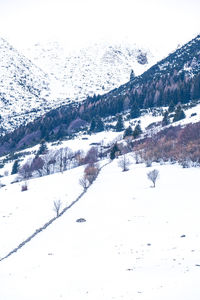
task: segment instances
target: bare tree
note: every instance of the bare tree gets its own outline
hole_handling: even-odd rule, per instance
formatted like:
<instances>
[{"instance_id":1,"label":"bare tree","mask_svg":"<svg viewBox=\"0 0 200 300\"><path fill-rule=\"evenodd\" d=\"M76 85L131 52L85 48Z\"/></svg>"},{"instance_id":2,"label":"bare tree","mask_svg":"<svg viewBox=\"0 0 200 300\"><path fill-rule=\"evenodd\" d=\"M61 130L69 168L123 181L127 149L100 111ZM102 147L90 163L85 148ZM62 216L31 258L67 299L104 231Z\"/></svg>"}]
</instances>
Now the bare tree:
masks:
<instances>
[{"instance_id":1,"label":"bare tree","mask_svg":"<svg viewBox=\"0 0 200 300\"><path fill-rule=\"evenodd\" d=\"M44 175L48 175L53 173L55 172L54 167L55 169L56 160L55 155L56 155L54 151L49 151L48 153L42 156L42 158L44 163L43 168Z\"/></svg>"},{"instance_id":2,"label":"bare tree","mask_svg":"<svg viewBox=\"0 0 200 300\"><path fill-rule=\"evenodd\" d=\"M91 183L96 179L99 172L99 168L98 164L96 164L90 163L92 164L88 164L85 169L84 172L84 177L88 180L89 184L93 184Z\"/></svg>"},{"instance_id":3,"label":"bare tree","mask_svg":"<svg viewBox=\"0 0 200 300\"><path fill-rule=\"evenodd\" d=\"M44 174L42 174L43 165L44 167L44 162L40 156L38 156L34 158L31 164L31 169L33 172L37 172L40 177Z\"/></svg>"},{"instance_id":4,"label":"bare tree","mask_svg":"<svg viewBox=\"0 0 200 300\"><path fill-rule=\"evenodd\" d=\"M63 166L64 149L63 148L59 148L61 149L57 150L56 155L56 159L58 163L59 168L59 172L63 172L64 167Z\"/></svg>"},{"instance_id":5,"label":"bare tree","mask_svg":"<svg viewBox=\"0 0 200 300\"><path fill-rule=\"evenodd\" d=\"M122 170L124 172L129 170L128 166L129 167L131 163L130 161L125 154L119 158L118 165Z\"/></svg>"},{"instance_id":6,"label":"bare tree","mask_svg":"<svg viewBox=\"0 0 200 300\"><path fill-rule=\"evenodd\" d=\"M53 209L56 213L57 218L58 217L60 213L60 210L62 205L61 200L56 200L58 201L54 201L53 204L54 205Z\"/></svg>"},{"instance_id":7,"label":"bare tree","mask_svg":"<svg viewBox=\"0 0 200 300\"><path fill-rule=\"evenodd\" d=\"M87 153L85 157L84 162L85 164L92 163L96 163L98 160L98 149L95 147L91 147L89 151Z\"/></svg>"},{"instance_id":8,"label":"bare tree","mask_svg":"<svg viewBox=\"0 0 200 300\"><path fill-rule=\"evenodd\" d=\"M142 162L141 153L139 151L135 151L134 153L135 163L138 164Z\"/></svg>"},{"instance_id":9,"label":"bare tree","mask_svg":"<svg viewBox=\"0 0 200 300\"><path fill-rule=\"evenodd\" d=\"M69 167L70 169L70 164L72 159L74 155L74 154L70 148L69 147L65 147L64 149L63 158L63 169L64 171L68 169Z\"/></svg>"},{"instance_id":10,"label":"bare tree","mask_svg":"<svg viewBox=\"0 0 200 300\"><path fill-rule=\"evenodd\" d=\"M32 175L32 171L31 164L29 161L25 163L19 170L19 174L22 178L26 180L30 178Z\"/></svg>"},{"instance_id":11,"label":"bare tree","mask_svg":"<svg viewBox=\"0 0 200 300\"><path fill-rule=\"evenodd\" d=\"M89 184L89 182L87 178L85 177L87 176L83 176L81 179L80 177L79 184L83 187L84 191L88 188Z\"/></svg>"},{"instance_id":12,"label":"bare tree","mask_svg":"<svg viewBox=\"0 0 200 300\"><path fill-rule=\"evenodd\" d=\"M152 181L153 185L154 189L155 188L155 184L157 179L158 179L159 175L159 171L156 169L153 170L147 173L147 176L150 181Z\"/></svg>"}]
</instances>

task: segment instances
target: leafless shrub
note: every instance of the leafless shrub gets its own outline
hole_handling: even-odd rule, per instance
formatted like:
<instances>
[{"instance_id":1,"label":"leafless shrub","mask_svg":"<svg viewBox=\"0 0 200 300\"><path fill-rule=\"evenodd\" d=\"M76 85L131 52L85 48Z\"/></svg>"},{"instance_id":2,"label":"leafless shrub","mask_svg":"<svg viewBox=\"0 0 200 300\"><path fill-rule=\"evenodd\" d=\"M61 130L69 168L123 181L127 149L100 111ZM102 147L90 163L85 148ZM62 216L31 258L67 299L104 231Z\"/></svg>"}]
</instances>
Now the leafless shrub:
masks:
<instances>
[{"instance_id":1,"label":"leafless shrub","mask_svg":"<svg viewBox=\"0 0 200 300\"><path fill-rule=\"evenodd\" d=\"M43 159L39 156L38 156L34 158L31 164L31 169L33 172L37 172L40 177L42 176L42 171L44 164L44 163Z\"/></svg>"},{"instance_id":2,"label":"leafless shrub","mask_svg":"<svg viewBox=\"0 0 200 300\"><path fill-rule=\"evenodd\" d=\"M151 167L152 165L152 161L149 157L146 161L145 159L145 163L146 167Z\"/></svg>"},{"instance_id":3,"label":"leafless shrub","mask_svg":"<svg viewBox=\"0 0 200 300\"><path fill-rule=\"evenodd\" d=\"M19 174L22 178L27 180L27 179L31 178L32 174L32 170L31 165L29 162L26 162L19 170Z\"/></svg>"},{"instance_id":4,"label":"leafless shrub","mask_svg":"<svg viewBox=\"0 0 200 300\"><path fill-rule=\"evenodd\" d=\"M21 191L24 192L22 191L27 191L28 189L28 187L27 182L24 182L21 187Z\"/></svg>"},{"instance_id":5,"label":"leafless shrub","mask_svg":"<svg viewBox=\"0 0 200 300\"><path fill-rule=\"evenodd\" d=\"M118 165L122 170L124 172L129 170L128 166L129 167L131 163L129 159L128 160L127 155L123 154L125 155L123 155L119 158Z\"/></svg>"},{"instance_id":6,"label":"leafless shrub","mask_svg":"<svg viewBox=\"0 0 200 300\"><path fill-rule=\"evenodd\" d=\"M98 149L95 147L91 147L91 148L87 153L85 157L84 162L86 164L90 163L94 163L98 161Z\"/></svg>"},{"instance_id":7,"label":"leafless shrub","mask_svg":"<svg viewBox=\"0 0 200 300\"><path fill-rule=\"evenodd\" d=\"M56 200L58 201L54 201L53 203L54 207L53 205L53 209L56 213L57 218L58 217L60 213L60 211L62 204L61 200Z\"/></svg>"},{"instance_id":8,"label":"leafless shrub","mask_svg":"<svg viewBox=\"0 0 200 300\"><path fill-rule=\"evenodd\" d=\"M74 157L73 166L80 166L84 164L85 163L84 160L84 155L83 151L79 150L74 153Z\"/></svg>"},{"instance_id":9,"label":"leafless shrub","mask_svg":"<svg viewBox=\"0 0 200 300\"><path fill-rule=\"evenodd\" d=\"M157 179L158 179L159 173L160 172L156 169L153 170L147 173L147 176L150 181L152 181L153 185L154 189L155 188L155 184Z\"/></svg>"},{"instance_id":10,"label":"leafless shrub","mask_svg":"<svg viewBox=\"0 0 200 300\"><path fill-rule=\"evenodd\" d=\"M87 189L89 184L88 180L84 175L81 179L80 177L79 183L83 188L85 191Z\"/></svg>"},{"instance_id":11,"label":"leafless shrub","mask_svg":"<svg viewBox=\"0 0 200 300\"><path fill-rule=\"evenodd\" d=\"M94 163L90 164L85 168L84 173L84 177L88 180L89 184L93 184L92 183L96 178L98 174L99 170L99 166L96 164L92 164Z\"/></svg>"},{"instance_id":12,"label":"leafless shrub","mask_svg":"<svg viewBox=\"0 0 200 300\"><path fill-rule=\"evenodd\" d=\"M137 164L138 164L142 162L141 153L139 151L135 151L134 156L136 165Z\"/></svg>"},{"instance_id":13,"label":"leafless shrub","mask_svg":"<svg viewBox=\"0 0 200 300\"><path fill-rule=\"evenodd\" d=\"M52 174L55 173L56 157L56 155L54 151L49 151L48 153L42 156L42 159L44 163L43 166L43 174L46 175Z\"/></svg>"}]
</instances>

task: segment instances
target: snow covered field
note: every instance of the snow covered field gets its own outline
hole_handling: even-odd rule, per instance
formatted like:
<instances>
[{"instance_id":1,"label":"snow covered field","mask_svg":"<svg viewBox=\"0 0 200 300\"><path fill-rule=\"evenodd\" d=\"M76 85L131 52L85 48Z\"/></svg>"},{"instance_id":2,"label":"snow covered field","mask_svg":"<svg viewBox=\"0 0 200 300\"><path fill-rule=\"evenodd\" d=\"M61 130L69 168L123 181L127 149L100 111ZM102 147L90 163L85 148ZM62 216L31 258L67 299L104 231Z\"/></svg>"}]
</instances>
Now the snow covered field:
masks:
<instances>
[{"instance_id":1,"label":"snow covered field","mask_svg":"<svg viewBox=\"0 0 200 300\"><path fill-rule=\"evenodd\" d=\"M96 180L83 197L62 216L18 251L8 258L0 262L0 299L7 300L56 300L60 299L81 300L119 299L130 300L136 299L147 300L200 300L199 280L200 276L200 264L199 173L199 168L184 169L177 165L154 165L150 168L146 168L144 164L132 164L129 171L123 173L118 165L119 161L115 160L103 168ZM4 256L38 228L55 215L53 208L53 201L60 199L64 206L71 203L81 192L81 187L78 182L83 173L83 166L60 174L30 180L28 184L28 191L21 192L21 184L8 185L0 190L0 257ZM153 189L146 173L155 168L159 170L160 175ZM87 222L79 223L75 222L79 218L84 218Z\"/></svg>"}]
</instances>

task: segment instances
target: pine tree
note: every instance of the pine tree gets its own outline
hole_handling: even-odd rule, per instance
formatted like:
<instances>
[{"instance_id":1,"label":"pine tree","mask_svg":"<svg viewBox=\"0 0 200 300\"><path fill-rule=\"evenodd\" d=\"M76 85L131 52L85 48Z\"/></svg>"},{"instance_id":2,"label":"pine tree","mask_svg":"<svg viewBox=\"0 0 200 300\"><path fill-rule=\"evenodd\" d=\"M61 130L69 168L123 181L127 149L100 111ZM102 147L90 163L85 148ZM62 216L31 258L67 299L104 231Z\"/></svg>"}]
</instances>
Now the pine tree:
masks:
<instances>
[{"instance_id":1,"label":"pine tree","mask_svg":"<svg viewBox=\"0 0 200 300\"><path fill-rule=\"evenodd\" d=\"M173 122L176 122L185 118L186 117L184 112L181 107L181 105L178 105L175 111L175 116L174 114Z\"/></svg>"},{"instance_id":2,"label":"pine tree","mask_svg":"<svg viewBox=\"0 0 200 300\"><path fill-rule=\"evenodd\" d=\"M96 120L96 123L95 132L99 132L104 131L104 125L100 117L98 116Z\"/></svg>"},{"instance_id":3,"label":"pine tree","mask_svg":"<svg viewBox=\"0 0 200 300\"><path fill-rule=\"evenodd\" d=\"M130 77L130 81L132 81L135 77L135 75L134 70L131 70Z\"/></svg>"},{"instance_id":4,"label":"pine tree","mask_svg":"<svg viewBox=\"0 0 200 300\"><path fill-rule=\"evenodd\" d=\"M98 115L97 117L92 119L90 127L90 132L99 132L104 131L104 125L102 120Z\"/></svg>"},{"instance_id":5,"label":"pine tree","mask_svg":"<svg viewBox=\"0 0 200 300\"><path fill-rule=\"evenodd\" d=\"M165 126L170 124L170 121L168 111L165 111L162 122L162 126Z\"/></svg>"},{"instance_id":6,"label":"pine tree","mask_svg":"<svg viewBox=\"0 0 200 300\"><path fill-rule=\"evenodd\" d=\"M115 128L116 132L120 132L124 130L124 126L123 119L121 115L119 115Z\"/></svg>"},{"instance_id":7,"label":"pine tree","mask_svg":"<svg viewBox=\"0 0 200 300\"><path fill-rule=\"evenodd\" d=\"M169 105L168 110L169 113L174 112L175 108L175 105L172 99Z\"/></svg>"},{"instance_id":8,"label":"pine tree","mask_svg":"<svg viewBox=\"0 0 200 300\"><path fill-rule=\"evenodd\" d=\"M12 168L11 175L17 174L19 169L19 160L15 160L15 161Z\"/></svg>"},{"instance_id":9,"label":"pine tree","mask_svg":"<svg viewBox=\"0 0 200 300\"><path fill-rule=\"evenodd\" d=\"M133 131L130 125L127 129L126 127L126 129L123 136L124 138L127 137L132 136L133 135Z\"/></svg>"},{"instance_id":10,"label":"pine tree","mask_svg":"<svg viewBox=\"0 0 200 300\"><path fill-rule=\"evenodd\" d=\"M116 154L120 152L118 151L120 151L118 146L117 143L115 143L111 150L110 155L110 159L112 160L116 158Z\"/></svg>"},{"instance_id":11,"label":"pine tree","mask_svg":"<svg viewBox=\"0 0 200 300\"><path fill-rule=\"evenodd\" d=\"M48 150L46 143L47 142L43 139L40 144L39 151L38 149L37 155L45 154Z\"/></svg>"},{"instance_id":12,"label":"pine tree","mask_svg":"<svg viewBox=\"0 0 200 300\"><path fill-rule=\"evenodd\" d=\"M93 117L91 123L90 128L90 132L94 132L96 125L95 117L94 119Z\"/></svg>"},{"instance_id":13,"label":"pine tree","mask_svg":"<svg viewBox=\"0 0 200 300\"><path fill-rule=\"evenodd\" d=\"M140 124L138 123L135 128L133 132L133 137L136 138L137 138L141 135L142 131Z\"/></svg>"},{"instance_id":14,"label":"pine tree","mask_svg":"<svg viewBox=\"0 0 200 300\"><path fill-rule=\"evenodd\" d=\"M136 118L140 117L141 113L140 114L140 110L138 106L136 101L135 100L131 108L130 114L130 118Z\"/></svg>"}]
</instances>

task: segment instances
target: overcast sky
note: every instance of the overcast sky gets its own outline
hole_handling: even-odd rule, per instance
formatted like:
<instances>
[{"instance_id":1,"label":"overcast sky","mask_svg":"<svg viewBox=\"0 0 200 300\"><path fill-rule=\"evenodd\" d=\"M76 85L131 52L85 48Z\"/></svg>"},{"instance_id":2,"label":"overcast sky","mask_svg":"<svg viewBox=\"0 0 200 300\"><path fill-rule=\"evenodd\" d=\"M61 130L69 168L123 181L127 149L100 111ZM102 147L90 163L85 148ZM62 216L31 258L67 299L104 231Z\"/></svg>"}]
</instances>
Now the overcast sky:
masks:
<instances>
[{"instance_id":1,"label":"overcast sky","mask_svg":"<svg viewBox=\"0 0 200 300\"><path fill-rule=\"evenodd\" d=\"M0 0L0 36L5 38L12 44L19 49L28 47L35 42L45 40L62 40L70 47L77 47L100 40L126 40L151 47L156 47L167 51L176 47L178 43L183 43L188 41L200 33L200 0Z\"/></svg>"}]
</instances>

